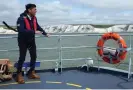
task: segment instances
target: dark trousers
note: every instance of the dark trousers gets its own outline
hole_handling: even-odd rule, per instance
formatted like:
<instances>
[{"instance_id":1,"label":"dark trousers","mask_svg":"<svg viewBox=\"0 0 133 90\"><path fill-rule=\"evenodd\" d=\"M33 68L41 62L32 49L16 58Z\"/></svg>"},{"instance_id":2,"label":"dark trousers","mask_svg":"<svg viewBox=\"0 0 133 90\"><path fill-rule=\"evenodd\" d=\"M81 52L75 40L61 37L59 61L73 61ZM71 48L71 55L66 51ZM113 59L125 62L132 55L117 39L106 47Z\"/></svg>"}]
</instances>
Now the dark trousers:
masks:
<instances>
[{"instance_id":1,"label":"dark trousers","mask_svg":"<svg viewBox=\"0 0 133 90\"><path fill-rule=\"evenodd\" d=\"M33 38L29 40L18 39L19 53L19 58L18 62L17 73L20 73L22 70L22 66L25 60L26 56L27 50L29 50L30 56L31 57L30 64L30 70L28 71L31 71L35 69L35 64L37 56L36 53L36 49L35 38Z\"/></svg>"}]
</instances>

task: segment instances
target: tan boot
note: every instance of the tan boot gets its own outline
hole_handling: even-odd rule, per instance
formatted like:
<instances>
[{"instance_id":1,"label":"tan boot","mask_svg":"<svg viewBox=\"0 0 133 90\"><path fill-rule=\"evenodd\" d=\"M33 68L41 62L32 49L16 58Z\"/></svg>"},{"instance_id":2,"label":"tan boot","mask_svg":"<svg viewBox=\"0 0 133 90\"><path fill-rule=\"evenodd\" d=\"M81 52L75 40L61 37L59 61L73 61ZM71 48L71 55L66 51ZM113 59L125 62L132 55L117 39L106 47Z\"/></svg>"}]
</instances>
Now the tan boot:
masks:
<instances>
[{"instance_id":1,"label":"tan boot","mask_svg":"<svg viewBox=\"0 0 133 90\"><path fill-rule=\"evenodd\" d=\"M28 74L28 78L31 79L40 79L40 76L37 75L34 70L29 73Z\"/></svg>"},{"instance_id":2,"label":"tan boot","mask_svg":"<svg viewBox=\"0 0 133 90\"><path fill-rule=\"evenodd\" d=\"M22 75L22 73L18 73L16 78L16 82L18 82L20 84L24 84L25 83L24 79Z\"/></svg>"}]
</instances>

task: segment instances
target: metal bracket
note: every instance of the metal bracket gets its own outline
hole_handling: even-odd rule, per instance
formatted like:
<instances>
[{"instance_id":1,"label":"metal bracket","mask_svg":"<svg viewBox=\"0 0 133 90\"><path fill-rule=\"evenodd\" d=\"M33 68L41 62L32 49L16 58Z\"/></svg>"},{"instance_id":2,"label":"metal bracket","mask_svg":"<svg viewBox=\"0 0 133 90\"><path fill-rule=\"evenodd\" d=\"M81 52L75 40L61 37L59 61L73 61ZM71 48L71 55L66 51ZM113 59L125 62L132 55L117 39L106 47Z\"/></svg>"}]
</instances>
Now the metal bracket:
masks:
<instances>
[{"instance_id":1,"label":"metal bracket","mask_svg":"<svg viewBox=\"0 0 133 90\"><path fill-rule=\"evenodd\" d=\"M58 72L59 68L59 64L60 63L56 62L55 72Z\"/></svg>"}]
</instances>

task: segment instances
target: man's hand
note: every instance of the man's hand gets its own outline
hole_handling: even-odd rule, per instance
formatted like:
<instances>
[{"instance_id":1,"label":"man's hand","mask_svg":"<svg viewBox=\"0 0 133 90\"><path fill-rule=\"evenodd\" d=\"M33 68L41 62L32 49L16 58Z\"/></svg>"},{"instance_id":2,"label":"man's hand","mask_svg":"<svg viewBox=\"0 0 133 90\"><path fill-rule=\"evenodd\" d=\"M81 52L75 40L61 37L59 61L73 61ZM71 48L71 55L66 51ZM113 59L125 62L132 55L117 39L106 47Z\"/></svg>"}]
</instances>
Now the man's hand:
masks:
<instances>
[{"instance_id":1,"label":"man's hand","mask_svg":"<svg viewBox=\"0 0 133 90\"><path fill-rule=\"evenodd\" d=\"M51 35L47 34L46 33L46 37L49 37Z\"/></svg>"},{"instance_id":2,"label":"man's hand","mask_svg":"<svg viewBox=\"0 0 133 90\"><path fill-rule=\"evenodd\" d=\"M34 33L38 34L42 34L42 32L41 31L37 31ZM48 37L51 35L47 34L44 36Z\"/></svg>"}]
</instances>

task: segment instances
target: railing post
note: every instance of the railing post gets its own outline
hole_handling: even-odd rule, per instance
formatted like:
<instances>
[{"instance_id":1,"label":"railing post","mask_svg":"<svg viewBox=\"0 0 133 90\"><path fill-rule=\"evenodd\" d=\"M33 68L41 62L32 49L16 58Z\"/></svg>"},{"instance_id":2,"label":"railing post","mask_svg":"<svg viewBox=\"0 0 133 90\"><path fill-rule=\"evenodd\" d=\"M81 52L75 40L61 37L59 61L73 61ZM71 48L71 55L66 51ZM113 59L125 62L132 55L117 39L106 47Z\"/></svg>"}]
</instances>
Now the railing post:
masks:
<instances>
[{"instance_id":1,"label":"railing post","mask_svg":"<svg viewBox=\"0 0 133 90\"><path fill-rule=\"evenodd\" d=\"M100 69L100 65L99 60L99 56L97 57L98 63L98 72ZM97 40L99 40L99 35L98 38ZM97 51L97 46L96 49ZM96 53L97 53L97 52L96 51Z\"/></svg>"},{"instance_id":2,"label":"railing post","mask_svg":"<svg viewBox=\"0 0 133 90\"><path fill-rule=\"evenodd\" d=\"M60 72L62 72L62 51L61 38L62 38L60 34L59 36L58 42L59 44L59 60Z\"/></svg>"},{"instance_id":3,"label":"railing post","mask_svg":"<svg viewBox=\"0 0 133 90\"><path fill-rule=\"evenodd\" d=\"M129 57L130 55L129 59L129 63L128 74L128 79L130 79L131 75L131 67L132 63L131 56L131 49L129 52ZM130 36L130 48L132 48L132 44L131 46L132 43L131 40L131 34Z\"/></svg>"}]
</instances>

